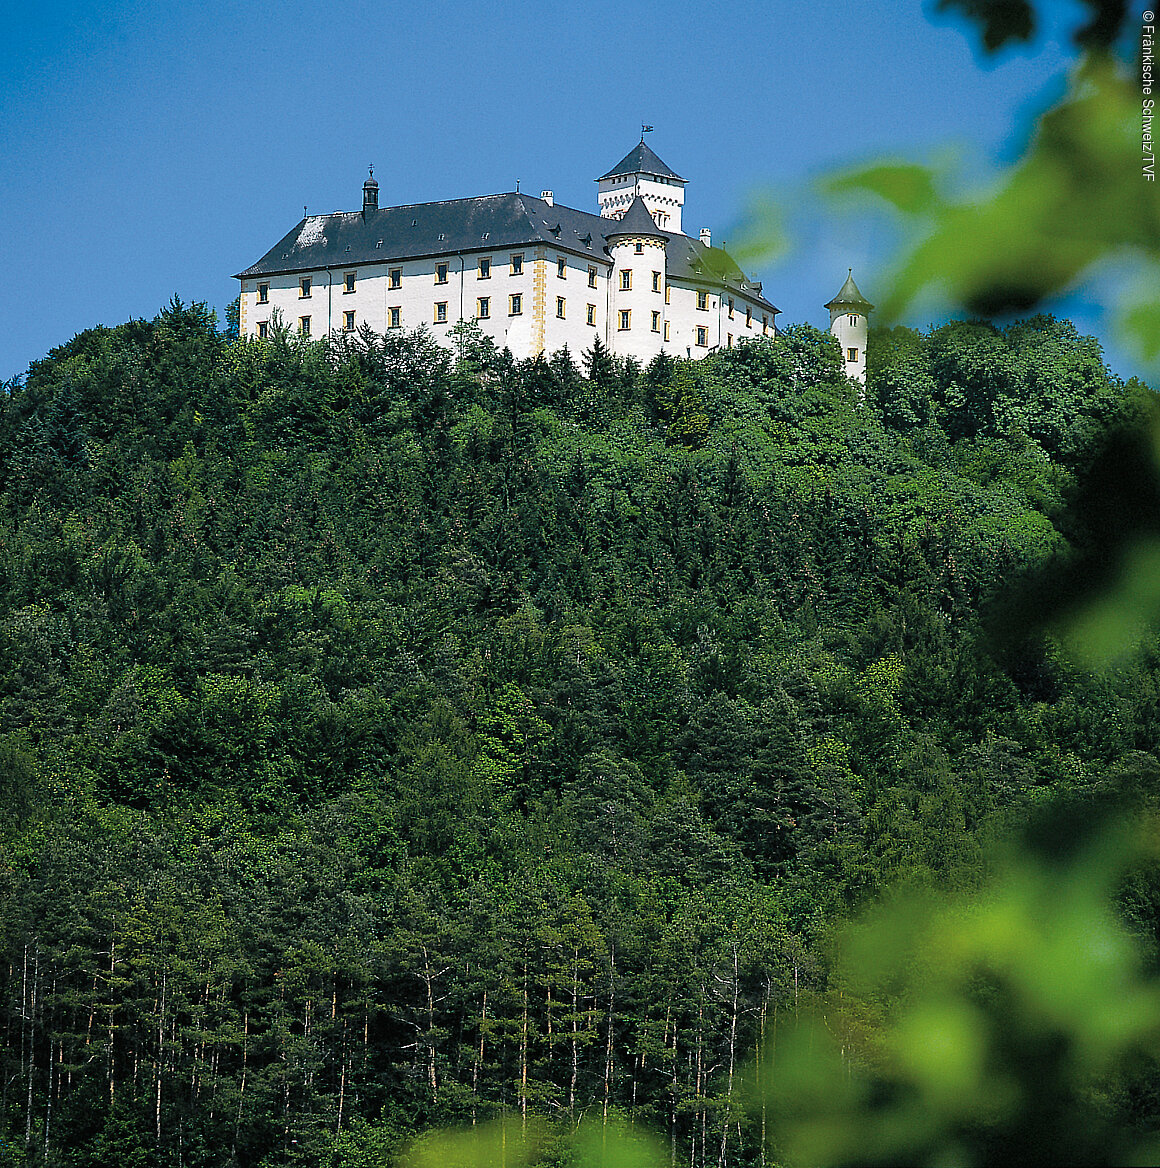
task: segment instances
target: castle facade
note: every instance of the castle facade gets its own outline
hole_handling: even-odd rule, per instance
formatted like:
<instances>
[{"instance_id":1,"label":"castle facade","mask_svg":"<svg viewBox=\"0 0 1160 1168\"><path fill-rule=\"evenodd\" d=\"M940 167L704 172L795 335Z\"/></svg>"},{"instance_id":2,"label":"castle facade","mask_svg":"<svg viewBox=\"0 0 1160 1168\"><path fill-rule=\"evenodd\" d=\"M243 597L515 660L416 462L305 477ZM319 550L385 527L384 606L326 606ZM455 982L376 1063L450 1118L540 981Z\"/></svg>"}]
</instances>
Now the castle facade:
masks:
<instances>
[{"instance_id":1,"label":"castle facade","mask_svg":"<svg viewBox=\"0 0 1160 1168\"><path fill-rule=\"evenodd\" d=\"M362 210L306 217L262 258L236 276L241 281L239 320L241 336L268 336L278 315L293 331L316 337L371 327L376 332L425 327L444 342L456 321L473 320L497 343L521 359L567 346L575 354L589 350L597 337L613 352L646 362L661 351L693 359L750 338L775 336L778 310L723 249L713 247L708 229L691 238L681 230L686 182L650 149L643 140L598 181L599 214L557 205L550 190L537 197L515 192L396 207L380 207L374 174L364 183Z\"/></svg>"}]
</instances>

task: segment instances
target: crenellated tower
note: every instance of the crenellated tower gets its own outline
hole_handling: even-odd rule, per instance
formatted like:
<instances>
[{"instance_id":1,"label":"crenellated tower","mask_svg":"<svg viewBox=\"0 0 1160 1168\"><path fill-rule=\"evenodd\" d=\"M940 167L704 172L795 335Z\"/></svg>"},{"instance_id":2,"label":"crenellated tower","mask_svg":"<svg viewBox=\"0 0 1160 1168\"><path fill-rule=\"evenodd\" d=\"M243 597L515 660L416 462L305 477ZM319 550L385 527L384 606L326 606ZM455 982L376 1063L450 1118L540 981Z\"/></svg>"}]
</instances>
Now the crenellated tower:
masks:
<instances>
[{"instance_id":1,"label":"crenellated tower","mask_svg":"<svg viewBox=\"0 0 1160 1168\"><path fill-rule=\"evenodd\" d=\"M614 167L598 179L598 196L601 216L605 218L622 218L637 197L642 198L657 227L675 234L682 233L681 219L686 181L671 169L647 146L642 136L640 143Z\"/></svg>"}]
</instances>

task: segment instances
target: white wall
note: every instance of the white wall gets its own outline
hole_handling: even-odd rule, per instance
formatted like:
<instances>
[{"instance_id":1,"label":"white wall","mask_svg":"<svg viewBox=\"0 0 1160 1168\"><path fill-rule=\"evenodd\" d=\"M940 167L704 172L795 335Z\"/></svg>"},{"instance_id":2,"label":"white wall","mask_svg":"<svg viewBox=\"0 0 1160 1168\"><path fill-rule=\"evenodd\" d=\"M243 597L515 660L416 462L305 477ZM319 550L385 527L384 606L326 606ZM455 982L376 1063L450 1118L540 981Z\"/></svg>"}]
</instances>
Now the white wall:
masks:
<instances>
[{"instance_id":1,"label":"white wall","mask_svg":"<svg viewBox=\"0 0 1160 1168\"><path fill-rule=\"evenodd\" d=\"M866 368L866 348L868 328L868 321L866 316L848 308L840 311L836 308L831 310L831 332L836 338L841 348L846 375L865 384ZM850 348L857 351L857 359L853 361L848 360Z\"/></svg>"},{"instance_id":2,"label":"white wall","mask_svg":"<svg viewBox=\"0 0 1160 1168\"><path fill-rule=\"evenodd\" d=\"M508 346L519 359L534 355L537 336L535 324L535 273L539 262L543 275L544 315L544 347L549 353L567 344L577 362L596 336L608 342L608 258L579 256L549 247L533 246L355 266L242 280L243 335L258 336L260 321L271 321L276 308L292 331L297 332L301 316L311 316L311 334L315 339L344 330L344 312L355 311L355 329L367 324L379 334L390 329L390 308L400 308L400 327L408 332L425 325L437 339L443 339L457 320L478 317L482 297L488 298L488 317L479 319L480 328L501 347ZM313 282L309 299L300 297L300 276L309 274ZM511 274L511 256L523 254L522 274ZM447 304L447 321L437 322L434 308L439 301ZM344 292L344 274L355 271L355 292ZM512 293L521 294L521 312L514 316L510 311ZM436 282L437 264L448 264L447 283ZM490 276L480 276L480 258L491 259ZM269 284L268 302L258 303L258 286ZM400 287L391 288L390 271L401 270ZM564 319L556 317L558 295L565 298ZM587 324L587 304L595 305L595 325ZM589 287L589 265L597 269L596 288ZM558 277L557 259L565 257L565 277Z\"/></svg>"},{"instance_id":3,"label":"white wall","mask_svg":"<svg viewBox=\"0 0 1160 1168\"><path fill-rule=\"evenodd\" d=\"M600 180L598 190L600 213L604 218L620 218L628 210L637 194L641 196L654 219L664 231L682 233L682 211L684 199L684 183L636 174Z\"/></svg>"}]
</instances>

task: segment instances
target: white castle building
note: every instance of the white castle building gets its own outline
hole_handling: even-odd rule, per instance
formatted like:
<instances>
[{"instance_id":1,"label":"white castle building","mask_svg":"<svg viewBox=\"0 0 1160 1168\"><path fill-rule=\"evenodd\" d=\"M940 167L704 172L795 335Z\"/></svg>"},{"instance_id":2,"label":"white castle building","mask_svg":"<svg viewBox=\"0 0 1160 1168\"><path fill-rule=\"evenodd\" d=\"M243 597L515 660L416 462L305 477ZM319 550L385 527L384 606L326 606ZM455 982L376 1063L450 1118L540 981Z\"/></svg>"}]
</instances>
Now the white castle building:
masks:
<instances>
[{"instance_id":1,"label":"white castle building","mask_svg":"<svg viewBox=\"0 0 1160 1168\"><path fill-rule=\"evenodd\" d=\"M580 355L598 338L613 352L647 362L659 352L696 358L751 338L776 336L777 308L764 297L761 283L748 278L724 249L713 247L707 227L695 238L682 233L682 214L686 182L653 152L641 136L641 142L597 181L599 214L557 205L550 190L537 197L517 192L393 207L379 207L379 186L372 175L364 182L362 210L306 217L256 263L240 273L239 326L241 336L266 338L277 318L302 335L317 337L369 327L378 333L427 327L441 341L460 320L475 320L487 335L521 359L567 347ZM843 348L848 374L865 380L866 314L870 308L850 279L831 305L831 327Z\"/></svg>"},{"instance_id":2,"label":"white castle building","mask_svg":"<svg viewBox=\"0 0 1160 1168\"><path fill-rule=\"evenodd\" d=\"M497 344L521 359L567 346L575 355L589 349L597 336L611 351L646 362L663 349L675 356L699 357L747 338L776 335L776 309L723 249L712 247L708 228L692 239L681 231L685 183L643 140L598 181L599 215L556 204L549 190L538 198L517 192L395 207L378 207L379 186L372 176L363 184L363 210L306 217L259 261L236 276L240 281L239 326L242 336L263 337L272 329L275 312L293 330L311 336L358 330L364 323L377 332L426 326L441 340L457 321L474 319Z\"/></svg>"}]
</instances>

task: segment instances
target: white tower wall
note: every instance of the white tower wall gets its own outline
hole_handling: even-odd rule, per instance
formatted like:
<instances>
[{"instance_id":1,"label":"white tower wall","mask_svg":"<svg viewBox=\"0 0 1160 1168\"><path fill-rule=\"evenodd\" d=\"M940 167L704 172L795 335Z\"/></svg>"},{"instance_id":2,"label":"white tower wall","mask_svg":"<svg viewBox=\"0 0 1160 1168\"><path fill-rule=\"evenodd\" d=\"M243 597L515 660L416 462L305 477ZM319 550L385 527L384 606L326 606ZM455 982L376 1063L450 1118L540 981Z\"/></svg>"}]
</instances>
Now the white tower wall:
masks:
<instances>
[{"instance_id":1,"label":"white tower wall","mask_svg":"<svg viewBox=\"0 0 1160 1168\"><path fill-rule=\"evenodd\" d=\"M830 331L838 341L841 348L846 375L864 384L866 379L866 350L868 331L868 319L865 314L849 306L836 306L830 309L831 321Z\"/></svg>"}]
</instances>

